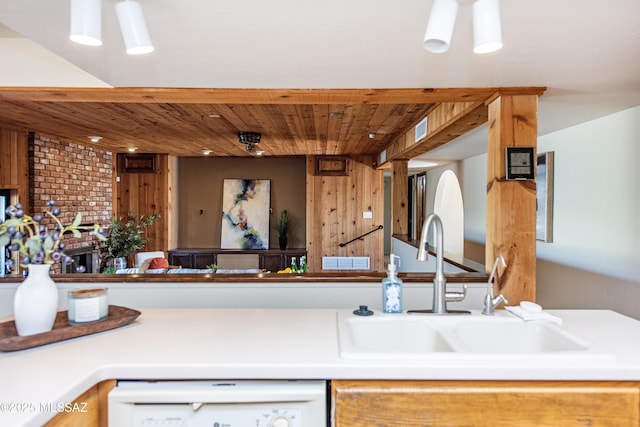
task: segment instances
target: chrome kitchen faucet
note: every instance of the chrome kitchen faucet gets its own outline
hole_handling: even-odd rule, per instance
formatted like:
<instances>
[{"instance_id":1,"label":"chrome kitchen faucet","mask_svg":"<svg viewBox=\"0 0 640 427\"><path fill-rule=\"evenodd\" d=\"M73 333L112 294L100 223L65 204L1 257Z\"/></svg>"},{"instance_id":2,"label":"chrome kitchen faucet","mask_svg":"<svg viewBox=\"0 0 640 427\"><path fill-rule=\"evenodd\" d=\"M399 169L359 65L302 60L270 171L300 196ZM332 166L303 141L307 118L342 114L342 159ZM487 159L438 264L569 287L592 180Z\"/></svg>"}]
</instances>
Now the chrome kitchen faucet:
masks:
<instances>
[{"instance_id":1,"label":"chrome kitchen faucet","mask_svg":"<svg viewBox=\"0 0 640 427\"><path fill-rule=\"evenodd\" d=\"M426 219L423 225L418 249L417 260L422 261L426 261L428 256L428 246L427 237L432 224L435 231L436 269L434 278L433 299L432 310L409 310L408 313L458 314L468 314L471 312L459 310L448 310L446 303L454 301L461 301L465 298L467 287L465 283L463 286L463 292L446 292L446 278L444 274L443 260L444 242L442 220L435 214L431 214Z\"/></svg>"}]
</instances>

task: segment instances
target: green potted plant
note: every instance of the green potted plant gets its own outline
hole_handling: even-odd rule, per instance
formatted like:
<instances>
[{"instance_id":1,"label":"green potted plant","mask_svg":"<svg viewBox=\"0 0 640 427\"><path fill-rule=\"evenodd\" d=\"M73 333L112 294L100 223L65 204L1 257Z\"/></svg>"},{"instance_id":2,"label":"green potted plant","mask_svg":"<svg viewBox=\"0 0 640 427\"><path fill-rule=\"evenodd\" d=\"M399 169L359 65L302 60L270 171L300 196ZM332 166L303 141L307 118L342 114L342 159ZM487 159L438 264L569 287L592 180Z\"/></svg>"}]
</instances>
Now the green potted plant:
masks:
<instances>
[{"instance_id":1,"label":"green potted plant","mask_svg":"<svg viewBox=\"0 0 640 427\"><path fill-rule=\"evenodd\" d=\"M278 220L275 225L275 229L279 236L279 248L282 250L286 249L287 245L287 238L290 225L289 218L287 210L281 210Z\"/></svg>"},{"instance_id":2,"label":"green potted plant","mask_svg":"<svg viewBox=\"0 0 640 427\"><path fill-rule=\"evenodd\" d=\"M141 215L139 217L129 212L126 219L118 218L113 218L110 224L108 236L100 242L99 248L102 261L101 266L104 272L111 272L115 269L126 268L126 258L131 254L143 248L146 244L148 240L143 237L146 228L152 225L154 221L161 216L157 213L149 216Z\"/></svg>"}]
</instances>

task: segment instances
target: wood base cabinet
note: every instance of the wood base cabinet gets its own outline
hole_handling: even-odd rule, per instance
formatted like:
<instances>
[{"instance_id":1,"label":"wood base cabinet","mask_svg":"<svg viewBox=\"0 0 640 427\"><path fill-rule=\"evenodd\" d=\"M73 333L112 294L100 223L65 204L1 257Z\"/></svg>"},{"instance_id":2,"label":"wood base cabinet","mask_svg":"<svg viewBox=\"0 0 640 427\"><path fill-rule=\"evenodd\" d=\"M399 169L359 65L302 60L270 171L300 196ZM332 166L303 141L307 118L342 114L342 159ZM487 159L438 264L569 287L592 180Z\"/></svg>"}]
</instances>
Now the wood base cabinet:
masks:
<instances>
[{"instance_id":1,"label":"wood base cabinet","mask_svg":"<svg viewBox=\"0 0 640 427\"><path fill-rule=\"evenodd\" d=\"M60 411L58 414L45 424L45 427L108 427L108 395L115 385L117 380L105 380L95 385L69 404L65 411Z\"/></svg>"},{"instance_id":2,"label":"wood base cabinet","mask_svg":"<svg viewBox=\"0 0 640 427\"><path fill-rule=\"evenodd\" d=\"M491 381L391 381L337 380L332 382L332 411L334 427L407 427L412 426L429 427L433 426L462 427L544 427L581 426L640 427L640 383L635 382Z\"/></svg>"}]
</instances>

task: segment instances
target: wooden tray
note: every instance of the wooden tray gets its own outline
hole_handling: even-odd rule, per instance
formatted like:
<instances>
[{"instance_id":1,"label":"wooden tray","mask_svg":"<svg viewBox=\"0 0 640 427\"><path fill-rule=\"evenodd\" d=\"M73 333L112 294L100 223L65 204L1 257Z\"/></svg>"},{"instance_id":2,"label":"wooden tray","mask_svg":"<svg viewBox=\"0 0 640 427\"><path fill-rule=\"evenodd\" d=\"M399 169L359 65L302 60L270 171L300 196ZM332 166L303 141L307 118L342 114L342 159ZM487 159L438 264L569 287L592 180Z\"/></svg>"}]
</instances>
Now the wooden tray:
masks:
<instances>
[{"instance_id":1,"label":"wooden tray","mask_svg":"<svg viewBox=\"0 0 640 427\"><path fill-rule=\"evenodd\" d=\"M139 311L119 306L110 305L107 320L94 322L78 325L69 325L67 310L59 311L52 330L48 332L23 337L18 335L13 320L0 323L0 350L5 352L21 350L44 345L56 342L100 332L124 326L131 323L141 314Z\"/></svg>"}]
</instances>

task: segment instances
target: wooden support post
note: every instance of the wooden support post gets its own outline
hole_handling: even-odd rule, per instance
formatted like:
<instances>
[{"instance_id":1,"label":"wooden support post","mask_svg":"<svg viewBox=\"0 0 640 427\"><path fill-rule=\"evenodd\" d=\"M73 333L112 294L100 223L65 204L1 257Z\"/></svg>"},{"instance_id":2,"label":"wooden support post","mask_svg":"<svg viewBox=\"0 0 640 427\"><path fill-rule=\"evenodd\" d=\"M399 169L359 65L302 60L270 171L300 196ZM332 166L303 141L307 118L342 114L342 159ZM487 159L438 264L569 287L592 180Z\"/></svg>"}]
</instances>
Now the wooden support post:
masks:
<instances>
[{"instance_id":1,"label":"wooden support post","mask_svg":"<svg viewBox=\"0 0 640 427\"><path fill-rule=\"evenodd\" d=\"M487 223L485 264L488 272L492 267L496 257L502 254L508 266L496 281L494 285L495 294L502 293L508 299L510 305L517 305L522 300L535 301L536 291L536 191L535 180L506 180L506 147L510 146L533 147L537 147L537 95L498 96L488 102L488 156L487 179Z\"/></svg>"},{"instance_id":2,"label":"wooden support post","mask_svg":"<svg viewBox=\"0 0 640 427\"><path fill-rule=\"evenodd\" d=\"M394 160L391 167L392 173L391 193L392 207L392 226L391 235L399 235L408 236L408 160Z\"/></svg>"}]
</instances>

